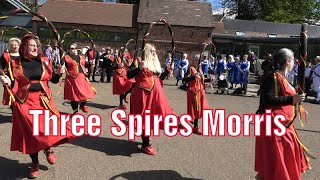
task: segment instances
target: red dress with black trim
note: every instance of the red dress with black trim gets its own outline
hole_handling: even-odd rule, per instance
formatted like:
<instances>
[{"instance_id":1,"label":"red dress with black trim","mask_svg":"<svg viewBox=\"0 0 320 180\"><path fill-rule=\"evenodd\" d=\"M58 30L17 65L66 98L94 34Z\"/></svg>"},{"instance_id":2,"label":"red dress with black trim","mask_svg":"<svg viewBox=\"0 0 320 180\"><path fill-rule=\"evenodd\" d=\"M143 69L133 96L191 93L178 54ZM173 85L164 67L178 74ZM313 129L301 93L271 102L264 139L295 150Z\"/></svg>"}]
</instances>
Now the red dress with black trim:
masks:
<instances>
[{"instance_id":1,"label":"red dress with black trim","mask_svg":"<svg viewBox=\"0 0 320 180\"><path fill-rule=\"evenodd\" d=\"M265 136L265 125L262 125L261 130L262 136L256 138L255 165L255 171L257 171L259 176L266 180L297 180L301 179L301 175L303 172L311 167L304 153L304 147L300 140L293 124L286 128L286 133L282 136L278 136L274 135L270 136ZM280 85L280 91L278 92L277 87L275 89L276 91L275 96L293 96L296 92L289 82L277 71L274 75L275 82L275 86ZM295 105L289 104L290 105L276 106L271 106L272 114L273 118L277 115L283 115L287 119L282 123L287 126L294 119L295 115ZM272 131L278 127L272 126Z\"/></svg>"},{"instance_id":2,"label":"red dress with black trim","mask_svg":"<svg viewBox=\"0 0 320 180\"><path fill-rule=\"evenodd\" d=\"M166 115L173 114L174 113L164 91L162 87L162 82L158 75L146 68L139 71L135 78L136 82L131 93L130 100L130 114L138 114L144 116L146 110L150 110L151 118L151 128L153 128L153 114L162 115L163 120ZM163 123L160 123L160 128L163 129Z\"/></svg>"},{"instance_id":3,"label":"red dress with black trim","mask_svg":"<svg viewBox=\"0 0 320 180\"><path fill-rule=\"evenodd\" d=\"M132 79L128 79L127 76L127 68L120 64L122 64L120 57L118 57L116 61L117 65L118 68L115 71L113 75L113 94L115 94L120 95L125 93L130 90L135 81Z\"/></svg>"},{"instance_id":4,"label":"red dress with black trim","mask_svg":"<svg viewBox=\"0 0 320 180\"><path fill-rule=\"evenodd\" d=\"M78 101L86 101L92 99L95 95L96 91L95 90L90 83L85 73L85 58L82 56L80 56L80 63L77 62L68 55L67 55L63 58L65 58L66 69L67 69L65 82L64 91L64 98L65 100ZM81 68L81 72L80 70L79 68Z\"/></svg>"},{"instance_id":5,"label":"red dress with black trim","mask_svg":"<svg viewBox=\"0 0 320 180\"><path fill-rule=\"evenodd\" d=\"M12 113L13 120L11 144L11 151L19 151L25 154L32 154L38 152L51 146L57 143L61 140L66 138L70 140L73 138L69 129L67 131L67 136L60 136L59 130L57 136L44 136L44 132L45 126L44 122L45 120L43 115L39 115L39 136L33 136L33 126L34 120L33 115L29 114L29 110L50 110L50 115L55 114L59 119L60 114L55 105L49 85L49 81L52 77L52 66L47 58L43 57L41 60L41 64L39 62L36 68L41 68L41 78L38 80L30 80L26 75L26 73L20 59L12 61L13 75L15 79L15 83L12 91L15 97L15 103L13 103L13 115ZM30 87L35 84L40 85L41 90L37 91L30 91ZM26 60L26 63L33 63L31 62L36 60ZM52 126L50 126L50 131L52 135Z\"/></svg>"},{"instance_id":6,"label":"red dress with black trim","mask_svg":"<svg viewBox=\"0 0 320 180\"><path fill-rule=\"evenodd\" d=\"M14 79L12 72L12 58L17 59L19 59L19 56L11 56L9 52L4 52L2 56L1 60L5 62L2 63L5 65L5 70L6 68L5 74L10 78L13 83ZM12 100L9 93L5 87L4 89L2 103L4 105L10 105L12 104Z\"/></svg>"},{"instance_id":7,"label":"red dress with black trim","mask_svg":"<svg viewBox=\"0 0 320 180\"><path fill-rule=\"evenodd\" d=\"M187 112L192 118L192 120L202 118L202 111L209 108L209 106L205 96L205 92L203 84L201 77L195 78L195 79L190 81L188 86L187 93ZM194 76L197 74L197 70L193 67L191 66L189 70L190 70L190 72L189 76Z\"/></svg>"}]
</instances>

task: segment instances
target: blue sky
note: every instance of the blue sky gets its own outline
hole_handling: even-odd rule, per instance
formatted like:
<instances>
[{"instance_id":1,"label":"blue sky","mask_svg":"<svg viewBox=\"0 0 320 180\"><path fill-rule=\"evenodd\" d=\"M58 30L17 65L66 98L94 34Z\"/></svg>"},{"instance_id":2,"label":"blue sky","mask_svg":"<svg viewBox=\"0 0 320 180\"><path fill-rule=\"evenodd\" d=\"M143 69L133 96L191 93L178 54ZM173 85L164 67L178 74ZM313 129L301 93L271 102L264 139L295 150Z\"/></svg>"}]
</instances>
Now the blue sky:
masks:
<instances>
[{"instance_id":1,"label":"blue sky","mask_svg":"<svg viewBox=\"0 0 320 180\"><path fill-rule=\"evenodd\" d=\"M208 3L209 1L212 5L213 9L216 9L221 7L222 5L221 6L222 0L208 0Z\"/></svg>"}]
</instances>

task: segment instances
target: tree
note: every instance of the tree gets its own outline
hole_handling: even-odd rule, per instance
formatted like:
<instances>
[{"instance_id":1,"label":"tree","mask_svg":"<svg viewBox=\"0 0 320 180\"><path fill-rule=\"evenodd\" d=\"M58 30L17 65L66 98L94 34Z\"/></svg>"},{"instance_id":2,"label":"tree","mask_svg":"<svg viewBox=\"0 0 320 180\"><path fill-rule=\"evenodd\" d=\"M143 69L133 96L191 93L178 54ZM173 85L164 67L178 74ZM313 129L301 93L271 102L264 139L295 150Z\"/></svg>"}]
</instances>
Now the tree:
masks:
<instances>
[{"instance_id":1,"label":"tree","mask_svg":"<svg viewBox=\"0 0 320 180\"><path fill-rule=\"evenodd\" d=\"M318 21L320 18L319 11L320 13L320 5L318 0L280 0L282 1L276 0L224 0L223 5L229 9L230 9L229 14L237 14L237 19L254 20L263 20L275 22L292 23L298 23L303 22L310 19Z\"/></svg>"}]
</instances>

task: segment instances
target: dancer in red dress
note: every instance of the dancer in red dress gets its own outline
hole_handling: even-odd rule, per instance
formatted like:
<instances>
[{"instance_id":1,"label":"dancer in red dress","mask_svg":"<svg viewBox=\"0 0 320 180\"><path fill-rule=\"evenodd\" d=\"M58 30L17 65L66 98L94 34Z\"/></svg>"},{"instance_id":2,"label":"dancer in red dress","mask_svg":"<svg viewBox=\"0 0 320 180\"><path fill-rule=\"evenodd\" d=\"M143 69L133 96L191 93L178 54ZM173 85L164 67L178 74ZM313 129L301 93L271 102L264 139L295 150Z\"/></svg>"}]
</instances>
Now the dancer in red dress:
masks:
<instances>
[{"instance_id":1,"label":"dancer in red dress","mask_svg":"<svg viewBox=\"0 0 320 180\"><path fill-rule=\"evenodd\" d=\"M5 74L10 77L11 83L11 89L14 85L14 78L12 72L12 62L10 61L21 58L20 57L19 52L19 47L21 43L21 40L17 38L11 38L8 43L8 51L5 51L2 55L0 61L0 66L1 70L4 70ZM2 101L3 105L9 105L12 110L12 108L11 103L12 105L12 99L9 94L9 93L5 87L3 94L3 99Z\"/></svg>"},{"instance_id":2,"label":"dancer in red dress","mask_svg":"<svg viewBox=\"0 0 320 180\"><path fill-rule=\"evenodd\" d=\"M71 140L71 135L69 129L66 136L43 136L45 127L44 123L44 116L40 115L39 118L39 136L33 136L33 116L28 111L33 109L38 110L50 110L50 115L54 114L60 117L60 115L55 105L49 85L49 80L53 83L58 83L63 69L59 69L59 74L55 74L48 58L42 57L41 44L38 38L32 35L26 35L22 40L20 47L19 52L21 58L12 60L13 75L15 80L14 86L12 90L15 100L13 104L13 120L11 144L11 151L19 151L25 154L29 154L32 160L32 166L29 174L29 178L36 178L39 174L39 167L38 152L44 150L47 160L50 164L54 164L56 161L56 157L52 150L52 146ZM11 82L9 76L1 76L0 80L2 84L10 86ZM49 130L52 132L52 125Z\"/></svg>"},{"instance_id":3,"label":"dancer in red dress","mask_svg":"<svg viewBox=\"0 0 320 180\"><path fill-rule=\"evenodd\" d=\"M202 111L209 108L207 101L205 97L204 80L204 76L200 68L198 73L194 66L190 66L189 71L187 78L185 78L185 82L189 83L188 84L187 95L187 113L191 116L194 121L194 124L193 133L200 135L202 134L202 132L198 127L198 122L199 118L202 118Z\"/></svg>"},{"instance_id":4,"label":"dancer in red dress","mask_svg":"<svg viewBox=\"0 0 320 180\"><path fill-rule=\"evenodd\" d=\"M68 53L62 60L62 64L64 65L65 63L66 70L67 68L64 90L64 99L66 100L70 100L71 102L71 106L73 110L73 114L78 112L79 104L81 110L86 113L88 112L88 106L84 105L86 104L88 100L92 99L95 95L95 90L91 85L87 77L85 76L87 75L85 71L85 58L82 56L78 55L77 48L76 50L77 45L75 44L71 44L68 48Z\"/></svg>"},{"instance_id":5,"label":"dancer in red dress","mask_svg":"<svg viewBox=\"0 0 320 180\"><path fill-rule=\"evenodd\" d=\"M265 73L261 83L260 102L258 113L262 114L267 109L271 109L273 117L277 115L283 115L287 119L283 123L286 127L286 133L282 136L278 136L274 135L270 136L264 136L256 137L255 165L255 169L258 173L256 177L258 179L271 180L297 180L301 179L301 173L310 168L310 164L308 162L304 152L304 146L301 142L292 121L294 120L298 113L295 108L296 104L302 102L305 98L305 94L298 95L296 91L286 78L288 74L294 66L294 55L291 49L283 48L278 51L273 57L273 69ZM265 125L262 125L261 130L261 134L264 135L266 130ZM274 125L272 128L276 128Z\"/></svg>"},{"instance_id":6,"label":"dancer in red dress","mask_svg":"<svg viewBox=\"0 0 320 180\"><path fill-rule=\"evenodd\" d=\"M170 72L166 69L164 73L161 73L161 66L154 45L150 44L146 44L144 48L144 54L143 61L139 62L136 59L128 71L127 78L131 78L135 77L136 82L131 93L130 100L130 114L140 114L144 117L145 110L150 110L152 114L158 114L164 117L169 114L174 114L174 113L162 87L162 82L168 74ZM145 153L151 155L155 155L155 150L150 144L150 137L142 135L142 145L141 150ZM151 117L151 129L153 125L153 120Z\"/></svg>"},{"instance_id":7,"label":"dancer in red dress","mask_svg":"<svg viewBox=\"0 0 320 180\"><path fill-rule=\"evenodd\" d=\"M131 92L134 82L134 80L132 79L128 79L127 76L127 71L130 61L129 57L120 50L118 58L114 61L113 65L113 69L115 69L115 71L113 75L113 94L116 94L120 96L120 103L119 107L123 109L126 109L126 105L124 104L123 103L123 99L127 104L128 102L128 100L126 96Z\"/></svg>"}]
</instances>

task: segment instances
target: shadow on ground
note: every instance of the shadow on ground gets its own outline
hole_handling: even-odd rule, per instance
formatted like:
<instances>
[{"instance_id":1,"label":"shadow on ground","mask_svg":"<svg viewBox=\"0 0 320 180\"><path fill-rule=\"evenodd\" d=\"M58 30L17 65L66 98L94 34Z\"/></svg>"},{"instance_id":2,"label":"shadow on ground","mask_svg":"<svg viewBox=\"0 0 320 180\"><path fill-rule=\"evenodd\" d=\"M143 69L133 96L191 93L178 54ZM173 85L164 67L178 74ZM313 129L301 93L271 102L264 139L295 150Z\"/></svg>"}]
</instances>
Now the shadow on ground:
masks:
<instances>
[{"instance_id":1,"label":"shadow on ground","mask_svg":"<svg viewBox=\"0 0 320 180\"><path fill-rule=\"evenodd\" d=\"M138 146L142 144L138 142L124 140L120 139L116 139L103 137L91 137L86 135L76 139L71 142L71 144L75 145L89 149L98 151L106 153L107 155L114 156L126 156L131 157L131 155L137 153L141 153L141 151L139 147Z\"/></svg>"},{"instance_id":2,"label":"shadow on ground","mask_svg":"<svg viewBox=\"0 0 320 180\"><path fill-rule=\"evenodd\" d=\"M109 109L113 109L117 107L118 106L110 106L105 104L101 104L92 102L87 102L86 105L90 107L96 108L104 110ZM66 101L62 103L64 106L70 106L70 111L71 109L71 105L70 101Z\"/></svg>"},{"instance_id":3,"label":"shadow on ground","mask_svg":"<svg viewBox=\"0 0 320 180\"><path fill-rule=\"evenodd\" d=\"M28 174L29 168L31 164L21 163L20 164L18 160L13 160L5 158L0 156L0 179L4 180L19 179L27 178ZM43 165L40 165L40 169L44 171L48 170L48 167Z\"/></svg>"},{"instance_id":4,"label":"shadow on ground","mask_svg":"<svg viewBox=\"0 0 320 180\"><path fill-rule=\"evenodd\" d=\"M149 171L136 171L128 172L117 175L110 178L110 180L122 179L133 180L139 179L140 180L151 180L149 179L158 180L198 180L200 179L182 177L178 172L170 170L153 170Z\"/></svg>"}]
</instances>

